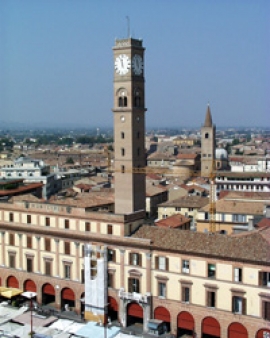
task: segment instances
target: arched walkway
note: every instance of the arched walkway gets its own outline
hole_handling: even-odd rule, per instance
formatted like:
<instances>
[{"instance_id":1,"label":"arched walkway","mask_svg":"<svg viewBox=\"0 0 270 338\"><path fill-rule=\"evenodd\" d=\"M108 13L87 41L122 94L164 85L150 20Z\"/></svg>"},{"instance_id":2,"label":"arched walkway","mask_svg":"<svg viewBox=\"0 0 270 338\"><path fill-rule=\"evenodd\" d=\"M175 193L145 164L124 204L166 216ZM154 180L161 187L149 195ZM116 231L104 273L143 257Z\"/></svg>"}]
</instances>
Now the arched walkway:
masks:
<instances>
[{"instance_id":1,"label":"arched walkway","mask_svg":"<svg viewBox=\"0 0 270 338\"><path fill-rule=\"evenodd\" d=\"M24 291L35 292L37 292L37 288L35 282L29 279L25 281L24 284Z\"/></svg>"},{"instance_id":2,"label":"arched walkway","mask_svg":"<svg viewBox=\"0 0 270 338\"><path fill-rule=\"evenodd\" d=\"M75 306L75 295L72 289L68 288L63 288L61 292L61 308L65 309L68 305L69 308L74 308Z\"/></svg>"},{"instance_id":3,"label":"arched walkway","mask_svg":"<svg viewBox=\"0 0 270 338\"><path fill-rule=\"evenodd\" d=\"M202 338L220 338L220 325L218 321L215 318L211 317L207 317L203 319L202 324Z\"/></svg>"},{"instance_id":4,"label":"arched walkway","mask_svg":"<svg viewBox=\"0 0 270 338\"><path fill-rule=\"evenodd\" d=\"M242 324L238 323L235 322L230 325L228 329L228 338L248 338L248 332L247 330Z\"/></svg>"},{"instance_id":5,"label":"arched walkway","mask_svg":"<svg viewBox=\"0 0 270 338\"><path fill-rule=\"evenodd\" d=\"M112 320L117 320L118 318L118 304L114 297L108 296L108 317Z\"/></svg>"},{"instance_id":6,"label":"arched walkway","mask_svg":"<svg viewBox=\"0 0 270 338\"><path fill-rule=\"evenodd\" d=\"M43 285L42 290L42 304L46 305L48 304L52 304L53 306L56 305L52 303L55 303L55 290L53 286L51 284L47 283Z\"/></svg>"},{"instance_id":7,"label":"arched walkway","mask_svg":"<svg viewBox=\"0 0 270 338\"><path fill-rule=\"evenodd\" d=\"M262 330L261 328L258 332L257 331L256 338L270 338L270 329L264 328Z\"/></svg>"},{"instance_id":8,"label":"arched walkway","mask_svg":"<svg viewBox=\"0 0 270 338\"><path fill-rule=\"evenodd\" d=\"M13 276L9 276L7 279L7 287L14 288L19 288L19 282L16 277Z\"/></svg>"},{"instance_id":9,"label":"arched walkway","mask_svg":"<svg viewBox=\"0 0 270 338\"><path fill-rule=\"evenodd\" d=\"M184 311L180 313L179 313L177 317L177 332L178 330L177 336L188 335L192 335L194 332L195 324L193 316L188 312Z\"/></svg>"},{"instance_id":10,"label":"arched walkway","mask_svg":"<svg viewBox=\"0 0 270 338\"><path fill-rule=\"evenodd\" d=\"M132 324L138 323L143 324L143 309L138 303L134 302L127 304L127 326L134 325Z\"/></svg>"},{"instance_id":11,"label":"arched walkway","mask_svg":"<svg viewBox=\"0 0 270 338\"><path fill-rule=\"evenodd\" d=\"M164 307L157 307L154 311L154 319L162 320L162 321L166 323L167 332L170 332L171 328L170 321L171 319L169 311Z\"/></svg>"}]
</instances>

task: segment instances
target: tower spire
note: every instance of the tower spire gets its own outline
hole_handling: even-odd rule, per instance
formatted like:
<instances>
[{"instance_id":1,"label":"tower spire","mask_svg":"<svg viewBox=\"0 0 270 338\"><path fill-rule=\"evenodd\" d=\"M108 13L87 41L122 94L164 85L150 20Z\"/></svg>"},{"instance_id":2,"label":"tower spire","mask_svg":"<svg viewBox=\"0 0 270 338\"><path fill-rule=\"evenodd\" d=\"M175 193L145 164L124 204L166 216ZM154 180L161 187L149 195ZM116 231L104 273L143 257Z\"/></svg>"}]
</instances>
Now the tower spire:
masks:
<instances>
[{"instance_id":1,"label":"tower spire","mask_svg":"<svg viewBox=\"0 0 270 338\"><path fill-rule=\"evenodd\" d=\"M208 103L206 113L204 127L212 127L212 118L211 113L209 101Z\"/></svg>"}]
</instances>

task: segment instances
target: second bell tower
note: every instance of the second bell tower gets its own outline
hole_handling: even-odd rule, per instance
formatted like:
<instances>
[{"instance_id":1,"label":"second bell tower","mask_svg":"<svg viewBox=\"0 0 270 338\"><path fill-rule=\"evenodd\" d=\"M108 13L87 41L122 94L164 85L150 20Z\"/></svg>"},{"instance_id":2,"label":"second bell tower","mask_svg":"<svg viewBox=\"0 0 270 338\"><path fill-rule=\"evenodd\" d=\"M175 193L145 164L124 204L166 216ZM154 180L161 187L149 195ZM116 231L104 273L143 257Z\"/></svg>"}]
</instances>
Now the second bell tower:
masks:
<instances>
[{"instance_id":1,"label":"second bell tower","mask_svg":"<svg viewBox=\"0 0 270 338\"><path fill-rule=\"evenodd\" d=\"M114 56L114 105L113 109L114 117L114 132L115 172L115 214L128 214L140 211L145 210L145 175L141 173L135 173L133 169L145 167L145 110L144 59L144 48L141 40L130 38L126 39L116 40L113 50Z\"/></svg>"}]
</instances>

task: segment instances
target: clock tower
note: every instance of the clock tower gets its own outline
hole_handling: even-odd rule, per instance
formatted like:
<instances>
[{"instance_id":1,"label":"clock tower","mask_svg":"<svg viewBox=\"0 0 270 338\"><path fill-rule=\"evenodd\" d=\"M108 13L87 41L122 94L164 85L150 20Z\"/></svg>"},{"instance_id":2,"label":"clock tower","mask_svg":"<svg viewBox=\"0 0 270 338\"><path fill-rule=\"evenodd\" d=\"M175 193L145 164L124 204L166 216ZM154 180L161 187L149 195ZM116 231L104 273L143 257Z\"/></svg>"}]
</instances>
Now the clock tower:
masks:
<instances>
[{"instance_id":1,"label":"clock tower","mask_svg":"<svg viewBox=\"0 0 270 338\"><path fill-rule=\"evenodd\" d=\"M115 160L114 164L115 168L115 214L129 214L141 211L145 211L145 175L142 173L136 173L136 168L145 168L145 108L144 53L144 48L141 40L130 38L125 39L116 40L113 48L114 60L114 79L113 83L114 95L114 106L112 110L114 115L114 146Z\"/></svg>"}]
</instances>

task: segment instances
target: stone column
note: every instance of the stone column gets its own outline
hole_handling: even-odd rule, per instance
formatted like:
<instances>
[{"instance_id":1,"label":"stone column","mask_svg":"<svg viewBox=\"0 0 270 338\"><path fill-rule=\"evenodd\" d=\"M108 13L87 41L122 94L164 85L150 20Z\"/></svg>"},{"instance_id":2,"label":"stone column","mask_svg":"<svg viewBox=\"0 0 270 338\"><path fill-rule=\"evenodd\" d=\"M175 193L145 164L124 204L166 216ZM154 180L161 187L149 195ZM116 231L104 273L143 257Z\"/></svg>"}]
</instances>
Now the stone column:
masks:
<instances>
[{"instance_id":1,"label":"stone column","mask_svg":"<svg viewBox=\"0 0 270 338\"><path fill-rule=\"evenodd\" d=\"M80 281L80 267L79 252L80 243L78 242L74 242L75 246L76 254L76 272L75 279L76 281Z\"/></svg>"},{"instance_id":2,"label":"stone column","mask_svg":"<svg viewBox=\"0 0 270 338\"><path fill-rule=\"evenodd\" d=\"M40 249L40 236L35 236L37 241L37 263L38 261L37 266L37 271L38 269L37 273L41 273L41 264Z\"/></svg>"},{"instance_id":3,"label":"stone column","mask_svg":"<svg viewBox=\"0 0 270 338\"><path fill-rule=\"evenodd\" d=\"M151 293L151 261L152 255L149 251L148 253L145 253L146 259L146 292Z\"/></svg>"},{"instance_id":4,"label":"stone column","mask_svg":"<svg viewBox=\"0 0 270 338\"><path fill-rule=\"evenodd\" d=\"M124 269L124 263L125 255L125 251L124 249L120 249L120 288L121 288L125 289L125 285L124 276L125 276Z\"/></svg>"},{"instance_id":5,"label":"stone column","mask_svg":"<svg viewBox=\"0 0 270 338\"><path fill-rule=\"evenodd\" d=\"M19 269L22 270L23 268L23 260L22 245L22 236L23 236L22 234L18 234L19 240Z\"/></svg>"},{"instance_id":6,"label":"stone column","mask_svg":"<svg viewBox=\"0 0 270 338\"><path fill-rule=\"evenodd\" d=\"M1 265L4 266L5 266L5 252L6 254L5 245L5 231L2 231L1 233L2 237L1 235L2 239L2 256L1 254L2 258Z\"/></svg>"},{"instance_id":7,"label":"stone column","mask_svg":"<svg viewBox=\"0 0 270 338\"><path fill-rule=\"evenodd\" d=\"M121 298L119 304L119 319L122 326L125 327L127 326L127 316L126 311L127 305L127 301L125 301L125 300Z\"/></svg>"},{"instance_id":8,"label":"stone column","mask_svg":"<svg viewBox=\"0 0 270 338\"><path fill-rule=\"evenodd\" d=\"M148 331L148 322L150 318L150 304L148 303L143 305L143 331L146 332Z\"/></svg>"},{"instance_id":9,"label":"stone column","mask_svg":"<svg viewBox=\"0 0 270 338\"><path fill-rule=\"evenodd\" d=\"M55 243L55 247L56 255L55 253L56 262L55 260L56 268L56 277L59 277L60 276L59 267L60 269L59 264L59 239L54 239Z\"/></svg>"},{"instance_id":10,"label":"stone column","mask_svg":"<svg viewBox=\"0 0 270 338\"><path fill-rule=\"evenodd\" d=\"M61 307L61 289L59 285L57 283L55 286L55 307L58 309L62 308Z\"/></svg>"}]
</instances>

